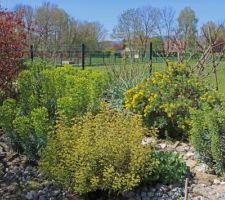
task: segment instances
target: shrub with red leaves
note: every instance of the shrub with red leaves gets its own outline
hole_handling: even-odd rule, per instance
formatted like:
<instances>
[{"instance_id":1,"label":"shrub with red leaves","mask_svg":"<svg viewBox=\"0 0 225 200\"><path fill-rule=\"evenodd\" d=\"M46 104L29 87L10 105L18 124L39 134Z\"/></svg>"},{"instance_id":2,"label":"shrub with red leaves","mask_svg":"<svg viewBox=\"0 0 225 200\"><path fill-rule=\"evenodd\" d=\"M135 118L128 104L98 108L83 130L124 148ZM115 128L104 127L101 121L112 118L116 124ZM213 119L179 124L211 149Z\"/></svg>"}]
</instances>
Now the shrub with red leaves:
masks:
<instances>
[{"instance_id":1,"label":"shrub with red leaves","mask_svg":"<svg viewBox=\"0 0 225 200\"><path fill-rule=\"evenodd\" d=\"M24 55L26 47L26 35L23 22L22 15L19 13L11 12L1 9L0 10L0 89L4 91L8 96L11 96L13 92L12 82L16 77L20 69L21 61Z\"/></svg>"}]
</instances>

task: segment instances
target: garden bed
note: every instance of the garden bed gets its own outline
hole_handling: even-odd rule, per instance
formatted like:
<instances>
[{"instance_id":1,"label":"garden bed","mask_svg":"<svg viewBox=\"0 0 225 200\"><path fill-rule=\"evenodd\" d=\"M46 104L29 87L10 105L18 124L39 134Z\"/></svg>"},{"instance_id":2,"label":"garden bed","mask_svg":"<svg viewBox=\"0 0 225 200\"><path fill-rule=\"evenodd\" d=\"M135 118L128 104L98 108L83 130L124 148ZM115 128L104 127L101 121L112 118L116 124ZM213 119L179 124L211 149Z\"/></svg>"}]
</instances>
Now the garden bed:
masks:
<instances>
[{"instance_id":1,"label":"garden bed","mask_svg":"<svg viewBox=\"0 0 225 200\"><path fill-rule=\"evenodd\" d=\"M76 195L63 190L56 186L55 182L46 179L38 170L36 166L29 163L26 157L18 154L11 149L8 139L0 132L0 174L1 172L0 181L0 191L1 199L20 200L43 200L54 199L65 200L69 199L82 200L76 196ZM204 164L198 162L192 148L189 144L180 142L171 142L163 140L156 140L156 149L159 151L169 151L178 152L189 167L191 171L189 178L189 184L188 191L189 199L215 200L216 199L221 200L225 198L225 179L221 178L220 179L216 176L211 174L209 168ZM113 197L110 199L123 200L169 200L184 199L184 184L171 184L169 185L157 184L155 185L143 186L127 193L120 197Z\"/></svg>"}]
</instances>

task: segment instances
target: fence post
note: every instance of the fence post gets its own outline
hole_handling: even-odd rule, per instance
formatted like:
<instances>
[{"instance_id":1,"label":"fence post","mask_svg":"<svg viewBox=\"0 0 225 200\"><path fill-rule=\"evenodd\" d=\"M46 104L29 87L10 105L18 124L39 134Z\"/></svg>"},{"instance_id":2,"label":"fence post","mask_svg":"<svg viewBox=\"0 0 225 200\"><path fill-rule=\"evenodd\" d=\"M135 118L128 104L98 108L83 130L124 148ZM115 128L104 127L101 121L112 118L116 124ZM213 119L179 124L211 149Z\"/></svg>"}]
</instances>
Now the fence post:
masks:
<instances>
[{"instance_id":1,"label":"fence post","mask_svg":"<svg viewBox=\"0 0 225 200\"><path fill-rule=\"evenodd\" d=\"M30 56L32 63L34 58L33 46L34 45L30 45Z\"/></svg>"},{"instance_id":2,"label":"fence post","mask_svg":"<svg viewBox=\"0 0 225 200\"><path fill-rule=\"evenodd\" d=\"M114 64L116 64L116 54L114 54Z\"/></svg>"},{"instance_id":3,"label":"fence post","mask_svg":"<svg viewBox=\"0 0 225 200\"><path fill-rule=\"evenodd\" d=\"M153 54L152 42L150 42L150 48L149 57L150 67L149 72L151 75L152 71L152 52Z\"/></svg>"},{"instance_id":4,"label":"fence post","mask_svg":"<svg viewBox=\"0 0 225 200\"><path fill-rule=\"evenodd\" d=\"M102 53L103 59L103 64L105 64L105 57L104 52Z\"/></svg>"},{"instance_id":5,"label":"fence post","mask_svg":"<svg viewBox=\"0 0 225 200\"><path fill-rule=\"evenodd\" d=\"M82 57L81 55L82 59L82 70L86 69L85 68L85 46L86 45L82 44L81 49Z\"/></svg>"}]
</instances>

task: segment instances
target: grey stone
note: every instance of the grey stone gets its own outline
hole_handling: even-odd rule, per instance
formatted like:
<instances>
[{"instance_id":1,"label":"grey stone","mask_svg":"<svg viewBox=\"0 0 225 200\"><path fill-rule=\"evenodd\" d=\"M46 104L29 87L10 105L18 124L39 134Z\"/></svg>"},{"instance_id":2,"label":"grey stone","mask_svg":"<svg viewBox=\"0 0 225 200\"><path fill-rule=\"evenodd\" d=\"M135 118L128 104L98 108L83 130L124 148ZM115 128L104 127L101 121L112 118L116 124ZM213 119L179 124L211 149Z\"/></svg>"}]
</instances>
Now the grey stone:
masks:
<instances>
[{"instance_id":1,"label":"grey stone","mask_svg":"<svg viewBox=\"0 0 225 200\"><path fill-rule=\"evenodd\" d=\"M28 192L25 198L27 199L25 200L36 200L38 198L37 193L37 192L33 190L29 192Z\"/></svg>"},{"instance_id":2,"label":"grey stone","mask_svg":"<svg viewBox=\"0 0 225 200\"><path fill-rule=\"evenodd\" d=\"M151 200L151 198L146 196L147 197L143 197L142 200Z\"/></svg>"},{"instance_id":3,"label":"grey stone","mask_svg":"<svg viewBox=\"0 0 225 200\"><path fill-rule=\"evenodd\" d=\"M142 199L143 197L147 197L147 193L143 191L142 190L141 195Z\"/></svg>"},{"instance_id":4,"label":"grey stone","mask_svg":"<svg viewBox=\"0 0 225 200\"><path fill-rule=\"evenodd\" d=\"M56 190L54 191L53 192L53 196L56 197L60 194L60 191Z\"/></svg>"},{"instance_id":5,"label":"grey stone","mask_svg":"<svg viewBox=\"0 0 225 200\"><path fill-rule=\"evenodd\" d=\"M168 146L167 145L166 143L161 143L158 145L162 148L160 149L164 149Z\"/></svg>"},{"instance_id":6,"label":"grey stone","mask_svg":"<svg viewBox=\"0 0 225 200\"><path fill-rule=\"evenodd\" d=\"M154 192L147 192L147 196L150 197L154 197Z\"/></svg>"},{"instance_id":7,"label":"grey stone","mask_svg":"<svg viewBox=\"0 0 225 200\"><path fill-rule=\"evenodd\" d=\"M200 164L193 169L198 172L206 173L209 169L208 165L207 165L203 163Z\"/></svg>"},{"instance_id":8,"label":"grey stone","mask_svg":"<svg viewBox=\"0 0 225 200\"><path fill-rule=\"evenodd\" d=\"M185 155L184 157L187 159L194 159L194 153L190 151L188 151Z\"/></svg>"},{"instance_id":9,"label":"grey stone","mask_svg":"<svg viewBox=\"0 0 225 200\"><path fill-rule=\"evenodd\" d=\"M185 152L185 148L182 146L178 146L177 148L176 146L176 151L181 152Z\"/></svg>"},{"instance_id":10,"label":"grey stone","mask_svg":"<svg viewBox=\"0 0 225 200\"><path fill-rule=\"evenodd\" d=\"M47 199L44 195L40 195L42 196L39 196L38 200L47 200Z\"/></svg>"},{"instance_id":11,"label":"grey stone","mask_svg":"<svg viewBox=\"0 0 225 200\"><path fill-rule=\"evenodd\" d=\"M131 191L132 192L127 192L124 196L128 198L134 197L135 196L135 192Z\"/></svg>"},{"instance_id":12,"label":"grey stone","mask_svg":"<svg viewBox=\"0 0 225 200\"><path fill-rule=\"evenodd\" d=\"M216 179L214 179L213 184L215 185L219 185L220 184L220 180Z\"/></svg>"},{"instance_id":13,"label":"grey stone","mask_svg":"<svg viewBox=\"0 0 225 200\"><path fill-rule=\"evenodd\" d=\"M157 197L162 197L163 193L161 192L156 192L155 195Z\"/></svg>"}]
</instances>

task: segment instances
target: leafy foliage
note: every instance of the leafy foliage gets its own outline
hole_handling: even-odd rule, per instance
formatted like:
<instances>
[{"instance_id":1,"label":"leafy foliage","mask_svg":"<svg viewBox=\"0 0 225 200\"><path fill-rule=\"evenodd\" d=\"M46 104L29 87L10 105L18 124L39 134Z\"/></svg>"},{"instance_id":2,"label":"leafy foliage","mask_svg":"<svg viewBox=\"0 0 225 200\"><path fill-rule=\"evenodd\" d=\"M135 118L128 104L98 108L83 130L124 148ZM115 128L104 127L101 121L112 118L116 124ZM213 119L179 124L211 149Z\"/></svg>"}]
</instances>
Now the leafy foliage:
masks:
<instances>
[{"instance_id":1,"label":"leafy foliage","mask_svg":"<svg viewBox=\"0 0 225 200\"><path fill-rule=\"evenodd\" d=\"M187 167L183 161L180 158L178 154L171 152L165 152L161 151L159 152L155 152L155 159L160 163L153 173L152 174L152 175L147 178L146 181L161 183L166 184L178 183L182 181L187 171Z\"/></svg>"},{"instance_id":2,"label":"leafy foliage","mask_svg":"<svg viewBox=\"0 0 225 200\"><path fill-rule=\"evenodd\" d=\"M156 72L150 77L135 87L127 91L125 98L125 105L127 109L129 109L135 113L138 113L142 115L146 123L150 127L155 127L159 128L160 133L164 136L167 134L172 137L186 137L188 132L190 128L190 108L199 108L199 103L198 103L201 98L209 103L215 99L209 93L214 93L203 84L205 83L200 81L193 76L189 67L184 64L180 64L170 63L167 72Z\"/></svg>"},{"instance_id":3,"label":"leafy foliage","mask_svg":"<svg viewBox=\"0 0 225 200\"><path fill-rule=\"evenodd\" d=\"M224 107L218 106L213 109L206 105L200 110L196 110L192 111L192 116L191 114L192 122L191 137L191 141L195 149L199 154L201 159L207 163L210 167L214 168L217 174L221 174L224 172L225 166L224 160L225 158L225 114Z\"/></svg>"},{"instance_id":4,"label":"leafy foliage","mask_svg":"<svg viewBox=\"0 0 225 200\"><path fill-rule=\"evenodd\" d=\"M0 65L0 89L2 90L9 96L13 95L13 87L12 82L15 78L17 76L18 72L20 69L21 59L23 58L24 54L24 50L26 46L26 35L24 30L24 26L21 15L18 13L11 12L0 9Z\"/></svg>"},{"instance_id":5,"label":"leafy foliage","mask_svg":"<svg viewBox=\"0 0 225 200\"><path fill-rule=\"evenodd\" d=\"M101 96L104 86L104 77L100 72L87 70L85 71L77 70L70 66L66 66L63 68L54 68L48 67L46 63L40 60L34 62L30 67L28 64L28 69L21 72L16 83L18 92L18 100L8 99L0 106L1 124L5 132L9 135L15 148L25 153L32 160L38 157L39 150L47 144L47 133L55 123L57 115L63 116L64 122L68 124L68 125L72 123L72 119L76 116L83 115L86 111L94 112L98 110Z\"/></svg>"},{"instance_id":6,"label":"leafy foliage","mask_svg":"<svg viewBox=\"0 0 225 200\"><path fill-rule=\"evenodd\" d=\"M49 126L48 113L46 108L37 108L32 111L30 115L24 116L18 116L14 119L13 123L13 127L16 134L17 140L17 144L19 140L19 144L24 153L27 155L30 160L34 160L37 158L39 150L45 146L47 142L47 138L49 129Z\"/></svg>"},{"instance_id":7,"label":"leafy foliage","mask_svg":"<svg viewBox=\"0 0 225 200\"><path fill-rule=\"evenodd\" d=\"M97 116L88 113L81 118L77 119L76 123L71 127L66 126L60 120L57 126L56 134L51 137L47 146L42 153L42 158L40 162L41 169L50 177L54 179L60 184L66 188L74 191L79 194L85 194L99 190L111 192L124 192L130 190L138 185L143 179L146 174L151 174L157 165L157 163L154 158L150 156L153 151L150 145L144 147L141 143L143 137L147 131L142 125L141 117L130 113L124 113L109 109L105 106Z\"/></svg>"}]
</instances>

